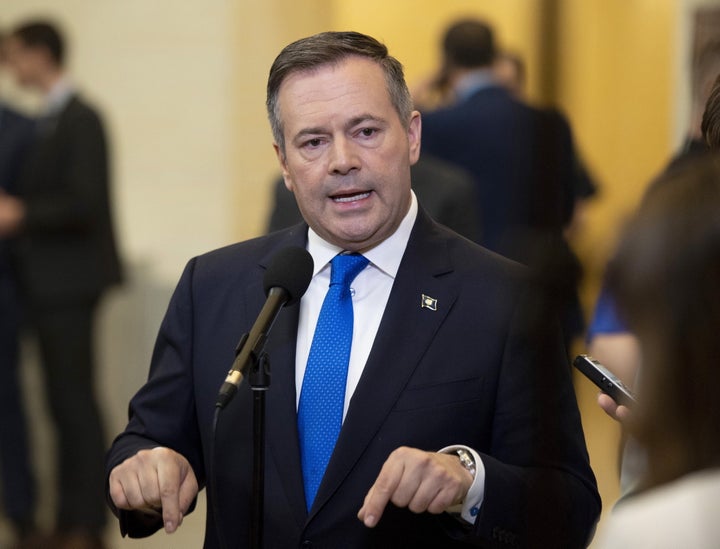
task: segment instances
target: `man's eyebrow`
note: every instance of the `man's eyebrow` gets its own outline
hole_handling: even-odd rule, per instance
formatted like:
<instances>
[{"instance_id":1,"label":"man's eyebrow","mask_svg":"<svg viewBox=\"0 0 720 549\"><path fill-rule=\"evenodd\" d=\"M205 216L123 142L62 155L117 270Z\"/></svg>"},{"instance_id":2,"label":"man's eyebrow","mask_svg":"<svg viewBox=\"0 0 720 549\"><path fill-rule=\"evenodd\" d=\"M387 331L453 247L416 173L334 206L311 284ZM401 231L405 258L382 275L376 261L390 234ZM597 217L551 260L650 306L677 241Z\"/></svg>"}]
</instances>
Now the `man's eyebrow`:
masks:
<instances>
[{"instance_id":1,"label":"man's eyebrow","mask_svg":"<svg viewBox=\"0 0 720 549\"><path fill-rule=\"evenodd\" d=\"M347 126L349 128L353 127L360 124L367 122L373 122L381 124L385 123L384 119L370 114L364 114L353 118L348 121Z\"/></svg>"},{"instance_id":2,"label":"man's eyebrow","mask_svg":"<svg viewBox=\"0 0 720 549\"><path fill-rule=\"evenodd\" d=\"M293 140L309 135L315 135L327 133L327 131L320 127L312 127L308 128L304 128L299 131L293 136Z\"/></svg>"}]
</instances>

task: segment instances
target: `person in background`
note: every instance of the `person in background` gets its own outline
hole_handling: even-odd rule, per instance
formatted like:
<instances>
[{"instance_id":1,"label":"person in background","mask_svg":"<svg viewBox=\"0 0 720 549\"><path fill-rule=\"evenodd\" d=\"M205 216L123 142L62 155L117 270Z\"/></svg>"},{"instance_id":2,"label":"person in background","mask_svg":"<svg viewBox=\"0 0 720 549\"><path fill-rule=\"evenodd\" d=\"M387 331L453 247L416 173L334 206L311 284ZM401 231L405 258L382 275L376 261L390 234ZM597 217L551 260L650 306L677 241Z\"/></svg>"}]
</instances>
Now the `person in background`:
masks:
<instances>
[{"instance_id":1,"label":"person in background","mask_svg":"<svg viewBox=\"0 0 720 549\"><path fill-rule=\"evenodd\" d=\"M9 68L21 86L43 93L45 100L44 110L38 124L38 134L17 187L17 196L0 196L0 236L14 235L14 254L21 294L30 324L38 340L49 407L57 436L58 472L56 531L44 545L60 548L79 549L102 547L101 535L106 521L102 490L105 441L100 414L94 391L94 325L97 308L104 290L120 281L120 269L111 219L109 155L103 123L96 109L81 97L64 69L65 54L64 39L56 25L48 21L34 20L19 24L9 34L5 44Z\"/></svg>"},{"instance_id":2,"label":"person in background","mask_svg":"<svg viewBox=\"0 0 720 549\"><path fill-rule=\"evenodd\" d=\"M571 238L577 233L582 230L584 213L588 201L598 193L598 186L588 170L573 142L574 185L575 202L570 222L565 227L565 236ZM493 64L493 72L498 82L505 87L520 101L527 101L526 85L527 77L527 70L523 57L512 51L499 51ZM567 127L561 131L571 133L569 120L556 108L545 108L549 116L555 118L558 125Z\"/></svg>"},{"instance_id":3,"label":"person in background","mask_svg":"<svg viewBox=\"0 0 720 549\"><path fill-rule=\"evenodd\" d=\"M600 501L586 451L579 414L557 324L541 311L528 310L528 280L523 267L483 248L430 219L411 190L411 168L420 155L421 121L412 104L401 65L377 39L355 32L325 32L291 43L274 60L268 80L267 108L285 184L293 192L306 223L192 258L183 274L161 326L147 384L131 399L129 423L107 454L108 498L123 533L135 537L176 530L201 487L207 488L208 512L205 544L206 548L242 546L250 536L252 469L252 392L245 382L215 422L217 396L235 352L238 336L251 327L264 302L261 282L278 252L292 246L312 255L310 285L298 303L281 312L264 347L272 366L272 386L267 394L264 528L267 547L455 547L484 546L580 548L588 544L600 511Z\"/></svg>"},{"instance_id":4,"label":"person in background","mask_svg":"<svg viewBox=\"0 0 720 549\"><path fill-rule=\"evenodd\" d=\"M706 154L709 148L714 149L718 148L717 132L720 132L718 96L720 92L717 79L720 75L720 41L713 41L704 46L693 63L692 74L692 94L691 115L685 139L682 145L669 161L663 172L671 171L685 162ZM588 348L591 354L603 363L629 387L633 386L639 367L639 357L637 341L617 313L612 297L604 287L598 297L587 334ZM615 406L610 399L600 396L600 406L614 417ZM620 415L625 415L628 411L621 408Z\"/></svg>"},{"instance_id":5,"label":"person in background","mask_svg":"<svg viewBox=\"0 0 720 549\"><path fill-rule=\"evenodd\" d=\"M499 51L493 63L493 72L497 81L512 93L516 97L521 100L525 100L526 96L526 88L527 72L524 60L519 54L508 51Z\"/></svg>"},{"instance_id":6,"label":"person in background","mask_svg":"<svg viewBox=\"0 0 720 549\"><path fill-rule=\"evenodd\" d=\"M582 273L580 264L566 240L565 232L572 224L578 197L578 168L571 129L567 121L554 110L536 108L521 100L502 85L494 71L497 52L493 28L481 19L462 19L448 26L442 40L442 73L454 100L446 106L423 114L423 151L463 168L472 174L477 185L478 207L482 224L480 244L531 267L531 271L546 287L546 295L553 297L553 307L561 318L567 353L584 330L584 316L580 307L577 288Z\"/></svg>"},{"instance_id":7,"label":"person in background","mask_svg":"<svg viewBox=\"0 0 720 549\"><path fill-rule=\"evenodd\" d=\"M603 288L598 297L587 334L588 347L593 356L600 360L630 388L634 383L639 365L637 343L617 314L611 296ZM685 161L705 154L708 149L707 135L702 127L702 123L707 104L717 78L720 73L720 41L714 41L705 45L693 61L691 83L691 112L685 139L682 144L665 166L663 172L673 169Z\"/></svg>"},{"instance_id":8,"label":"person in background","mask_svg":"<svg viewBox=\"0 0 720 549\"><path fill-rule=\"evenodd\" d=\"M643 371L637 382L638 403L625 425L645 453L646 465L635 493L617 504L597 542L600 548L628 547L662 549L688 546L697 549L710 549L720 546L720 524L715 513L720 492L720 403L715 390L720 384L720 340L717 333L720 320L720 160L715 153L705 158L697 158L662 176L648 192L639 209L625 229L618 248L608 266L607 285L616 302L619 313L638 340Z\"/></svg>"},{"instance_id":9,"label":"person in background","mask_svg":"<svg viewBox=\"0 0 720 549\"><path fill-rule=\"evenodd\" d=\"M35 532L35 481L31 466L26 418L18 372L20 318L21 314L16 277L11 264L10 252L11 234L0 236L0 489L2 493L3 510L13 526L20 545L28 542ZM32 120L11 109L0 96L0 198L15 195L18 181L34 136L34 126ZM0 35L0 69L4 69L5 63L2 32Z\"/></svg>"},{"instance_id":10,"label":"person in background","mask_svg":"<svg viewBox=\"0 0 720 549\"><path fill-rule=\"evenodd\" d=\"M621 379L626 386L633 388L637 383L640 376L641 354L636 334L629 329L625 321L619 313L614 299L609 289L604 286L598 299L588 335L588 351ZM702 151L698 145L693 146L687 153L678 155L668 166L662 175L649 186L647 193L651 193L657 185L662 185L668 175L681 168L687 163L691 163L711 152L720 150L720 74L717 74L711 87L705 92L706 98L704 110L699 120L701 140L705 145ZM624 433L620 451L620 485L622 498L632 493L636 490L647 467L645 453L634 438ZM609 416L621 422L629 420L631 412L626 406L620 406L608 395L601 393L598 397L598 404ZM706 52L713 51L720 52L709 47Z\"/></svg>"}]
</instances>

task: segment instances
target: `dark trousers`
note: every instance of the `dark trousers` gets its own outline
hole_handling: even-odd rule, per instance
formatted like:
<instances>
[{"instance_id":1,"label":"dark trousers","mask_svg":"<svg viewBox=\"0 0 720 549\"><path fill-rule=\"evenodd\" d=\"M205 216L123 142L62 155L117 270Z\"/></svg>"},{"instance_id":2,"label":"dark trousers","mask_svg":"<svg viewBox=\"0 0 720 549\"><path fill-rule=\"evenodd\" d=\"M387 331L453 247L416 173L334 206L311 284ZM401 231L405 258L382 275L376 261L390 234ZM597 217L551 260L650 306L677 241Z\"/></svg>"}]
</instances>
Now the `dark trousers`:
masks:
<instances>
[{"instance_id":1,"label":"dark trousers","mask_svg":"<svg viewBox=\"0 0 720 549\"><path fill-rule=\"evenodd\" d=\"M35 508L35 488L28 446L28 435L25 411L22 400L22 392L18 374L20 309L15 281L6 266L0 264L0 483L2 487L2 501L5 515L20 528L29 527L33 521Z\"/></svg>"},{"instance_id":2,"label":"dark trousers","mask_svg":"<svg viewBox=\"0 0 720 549\"><path fill-rule=\"evenodd\" d=\"M47 398L57 437L58 465L58 495L57 528L61 531L81 530L99 533L106 521L104 493L104 462L105 440L94 388L94 338L93 323L97 300L86 302L31 308L31 319L39 344Z\"/></svg>"}]
</instances>

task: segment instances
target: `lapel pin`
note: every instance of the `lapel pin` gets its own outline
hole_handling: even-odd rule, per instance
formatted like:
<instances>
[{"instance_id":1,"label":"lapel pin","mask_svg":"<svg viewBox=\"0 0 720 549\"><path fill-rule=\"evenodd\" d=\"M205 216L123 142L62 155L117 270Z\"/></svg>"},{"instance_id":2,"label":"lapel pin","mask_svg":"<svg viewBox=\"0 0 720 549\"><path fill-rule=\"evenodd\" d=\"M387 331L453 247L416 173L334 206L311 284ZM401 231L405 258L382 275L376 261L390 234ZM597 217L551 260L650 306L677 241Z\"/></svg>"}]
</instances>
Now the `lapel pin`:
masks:
<instances>
[{"instance_id":1,"label":"lapel pin","mask_svg":"<svg viewBox=\"0 0 720 549\"><path fill-rule=\"evenodd\" d=\"M433 311L437 311L437 299L427 296L423 294L421 298L421 308L426 308Z\"/></svg>"}]
</instances>

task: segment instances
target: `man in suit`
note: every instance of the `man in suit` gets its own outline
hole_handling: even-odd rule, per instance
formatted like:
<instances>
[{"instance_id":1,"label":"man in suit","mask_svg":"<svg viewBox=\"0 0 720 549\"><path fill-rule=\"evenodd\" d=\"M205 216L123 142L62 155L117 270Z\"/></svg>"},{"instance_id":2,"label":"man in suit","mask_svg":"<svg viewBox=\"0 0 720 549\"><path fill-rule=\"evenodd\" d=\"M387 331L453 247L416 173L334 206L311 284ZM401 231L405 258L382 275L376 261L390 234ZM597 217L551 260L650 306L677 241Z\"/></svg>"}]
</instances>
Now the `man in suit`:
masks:
<instances>
[{"instance_id":1,"label":"man in suit","mask_svg":"<svg viewBox=\"0 0 720 549\"><path fill-rule=\"evenodd\" d=\"M570 226L576 205L584 193L580 166L575 155L571 130L566 120L555 110L535 108L517 98L495 74L496 47L492 28L482 20L464 19L449 26L442 42L443 58L442 79L452 92L454 101L448 106L425 114L423 120L423 150L471 172L478 186L478 205L482 222L480 244L529 266L547 286L547 293L554 295L555 307L563 317L563 329L568 347L584 327L576 290L580 275L580 265L564 238L564 230Z\"/></svg>"},{"instance_id":2,"label":"man in suit","mask_svg":"<svg viewBox=\"0 0 720 549\"><path fill-rule=\"evenodd\" d=\"M21 86L37 90L45 95L45 109L39 122L36 142L29 154L27 168L19 181L17 197L3 196L0 200L0 231L16 234L15 257L21 291L27 307L29 320L38 337L51 413L57 429L59 461L59 496L56 523L59 537L54 546L80 548L101 546L100 535L105 522L102 491L104 439L100 415L94 394L93 326L96 309L103 291L120 279L119 263L114 240L110 213L108 151L102 122L95 109L80 97L64 72L64 42L56 26L43 21L32 21L18 26L9 35L6 49L10 67Z\"/></svg>"},{"instance_id":3,"label":"man in suit","mask_svg":"<svg viewBox=\"0 0 720 549\"><path fill-rule=\"evenodd\" d=\"M442 44L443 64L441 71L454 99L451 105L423 114L423 150L462 167L472 173L478 185L478 196L483 222L483 245L513 258L524 259L526 250L519 246L519 240L530 230L561 230L572 214L573 200L572 178L573 174L572 143L568 128L559 123L555 116L550 116L520 100L504 86L495 74L496 47L492 28L482 20L468 19L453 23L445 33Z\"/></svg>"},{"instance_id":4,"label":"man in suit","mask_svg":"<svg viewBox=\"0 0 720 549\"><path fill-rule=\"evenodd\" d=\"M252 484L252 392L246 383L213 422L216 397L233 357L238 335L249 330L263 303L262 280L270 259L287 246L305 247L314 259L313 277L301 301L281 311L265 346L272 368L272 385L267 395L267 440L263 510L266 547L394 548L399 547L582 547L587 543L601 506L590 468L575 399L556 330L534 331L539 316L529 308L523 268L484 249L431 220L411 192L411 168L420 153L421 115L413 109L401 66L374 38L351 32L329 32L288 44L269 71L267 108L286 187L294 193L305 221L288 229L212 252L191 260L181 278L160 330L148 382L131 401L129 424L108 453L108 498L125 534L144 537L163 527L173 533L191 507L200 486L209 490L205 547L245 547L249 538ZM341 429L318 486L308 483L317 471L305 466L316 447L304 434L315 427L331 427L331 418L303 420L317 348L314 333L324 321L329 282L334 279L336 261L348 253L369 261L348 288L354 316L352 343L345 364L332 363L332 375L347 367Z\"/></svg>"},{"instance_id":5,"label":"man in suit","mask_svg":"<svg viewBox=\"0 0 720 549\"><path fill-rule=\"evenodd\" d=\"M34 513L35 487L29 457L27 425L18 373L20 309L17 292L17 281L10 262L9 238L0 236L0 484L2 492L3 509L21 539L27 538L35 529ZM9 107L0 98L0 198L15 193L21 170L34 135L34 127L32 121ZM2 49L2 35L0 35L0 65L5 65Z\"/></svg>"}]
</instances>

